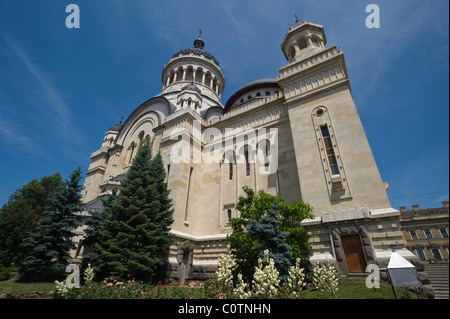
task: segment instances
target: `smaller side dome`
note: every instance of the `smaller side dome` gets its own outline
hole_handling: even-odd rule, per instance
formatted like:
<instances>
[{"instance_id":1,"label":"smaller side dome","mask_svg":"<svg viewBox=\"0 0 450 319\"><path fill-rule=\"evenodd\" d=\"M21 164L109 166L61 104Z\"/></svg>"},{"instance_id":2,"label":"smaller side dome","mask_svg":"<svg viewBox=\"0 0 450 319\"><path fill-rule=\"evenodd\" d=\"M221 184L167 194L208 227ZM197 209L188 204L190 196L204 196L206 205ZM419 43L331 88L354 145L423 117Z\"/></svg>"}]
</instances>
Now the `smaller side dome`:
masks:
<instances>
[{"instance_id":1,"label":"smaller side dome","mask_svg":"<svg viewBox=\"0 0 450 319\"><path fill-rule=\"evenodd\" d=\"M112 126L108 129L108 131L117 132L119 132L122 126L123 117L122 115L120 122Z\"/></svg>"},{"instance_id":2,"label":"smaller side dome","mask_svg":"<svg viewBox=\"0 0 450 319\"><path fill-rule=\"evenodd\" d=\"M189 90L190 91L194 91L200 94L202 94L202 92L193 82L193 80L191 83L181 88L181 91Z\"/></svg>"},{"instance_id":3,"label":"smaller side dome","mask_svg":"<svg viewBox=\"0 0 450 319\"><path fill-rule=\"evenodd\" d=\"M280 91L280 87L275 79L265 78L267 79L260 79L249 83L245 85L233 94L228 100L226 104L224 110L224 114L230 110L236 106L256 98L263 98L272 95L276 94Z\"/></svg>"}]
</instances>

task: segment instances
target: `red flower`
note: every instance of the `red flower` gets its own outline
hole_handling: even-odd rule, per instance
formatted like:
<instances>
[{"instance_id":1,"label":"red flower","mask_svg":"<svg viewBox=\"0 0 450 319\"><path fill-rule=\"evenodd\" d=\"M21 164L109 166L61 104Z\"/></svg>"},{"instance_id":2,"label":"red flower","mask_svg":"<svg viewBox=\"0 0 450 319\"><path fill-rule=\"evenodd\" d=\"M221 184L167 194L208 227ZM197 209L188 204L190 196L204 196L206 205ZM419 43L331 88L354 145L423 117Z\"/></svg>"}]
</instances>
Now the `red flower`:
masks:
<instances>
[{"instance_id":1,"label":"red flower","mask_svg":"<svg viewBox=\"0 0 450 319\"><path fill-rule=\"evenodd\" d=\"M95 292L98 290L96 289L91 290L94 292Z\"/></svg>"},{"instance_id":2,"label":"red flower","mask_svg":"<svg viewBox=\"0 0 450 319\"><path fill-rule=\"evenodd\" d=\"M162 281L160 281L159 280L158 285L161 285L162 283Z\"/></svg>"},{"instance_id":3,"label":"red flower","mask_svg":"<svg viewBox=\"0 0 450 319\"><path fill-rule=\"evenodd\" d=\"M164 289L167 289L167 286L164 286Z\"/></svg>"}]
</instances>

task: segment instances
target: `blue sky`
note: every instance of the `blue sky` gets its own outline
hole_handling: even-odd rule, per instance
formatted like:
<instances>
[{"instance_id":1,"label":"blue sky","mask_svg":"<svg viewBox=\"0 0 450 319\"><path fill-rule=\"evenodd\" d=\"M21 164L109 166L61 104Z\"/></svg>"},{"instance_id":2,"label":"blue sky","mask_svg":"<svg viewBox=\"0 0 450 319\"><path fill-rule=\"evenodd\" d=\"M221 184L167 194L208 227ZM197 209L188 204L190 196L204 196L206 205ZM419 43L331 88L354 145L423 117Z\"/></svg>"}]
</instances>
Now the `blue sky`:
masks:
<instances>
[{"instance_id":1,"label":"blue sky","mask_svg":"<svg viewBox=\"0 0 450 319\"><path fill-rule=\"evenodd\" d=\"M65 177L80 165L85 173L90 163L89 155L100 147L105 131L123 115L125 119L143 102L161 92L161 70L172 55L181 49L191 47L201 27L206 49L220 61L227 82L222 99L223 105L234 92L247 83L262 78L275 78L279 68L287 64L280 47L286 32L297 17L324 25L329 46L335 44L344 51L354 99L382 177L390 186L388 193L393 207L419 205L424 208L439 207L449 198L449 12L448 0L421 1L405 0L309 0L297 1L285 0L161 1L139 0L1 0L0 9L0 205L6 203L10 194L31 180L59 172ZM371 2L380 7L380 29L369 29L365 27L366 7ZM65 25L67 14L64 9L72 2L80 7L80 29L68 29Z\"/></svg>"}]
</instances>

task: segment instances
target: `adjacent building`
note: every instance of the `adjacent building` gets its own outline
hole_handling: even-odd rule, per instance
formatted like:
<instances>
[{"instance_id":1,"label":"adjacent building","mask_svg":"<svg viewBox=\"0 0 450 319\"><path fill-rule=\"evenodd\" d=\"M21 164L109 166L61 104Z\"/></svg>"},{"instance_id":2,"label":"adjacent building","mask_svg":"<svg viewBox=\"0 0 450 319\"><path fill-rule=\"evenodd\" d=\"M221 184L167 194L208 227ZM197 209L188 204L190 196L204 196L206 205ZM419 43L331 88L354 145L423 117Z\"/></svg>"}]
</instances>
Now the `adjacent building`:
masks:
<instances>
[{"instance_id":1,"label":"adjacent building","mask_svg":"<svg viewBox=\"0 0 450 319\"><path fill-rule=\"evenodd\" d=\"M406 247L412 252L419 257L420 261L432 263L448 263L449 259L449 202L445 201L442 207L434 208L422 209L417 205L413 205L411 210L407 210L406 207L400 207L401 215L401 226L406 242Z\"/></svg>"}]
</instances>

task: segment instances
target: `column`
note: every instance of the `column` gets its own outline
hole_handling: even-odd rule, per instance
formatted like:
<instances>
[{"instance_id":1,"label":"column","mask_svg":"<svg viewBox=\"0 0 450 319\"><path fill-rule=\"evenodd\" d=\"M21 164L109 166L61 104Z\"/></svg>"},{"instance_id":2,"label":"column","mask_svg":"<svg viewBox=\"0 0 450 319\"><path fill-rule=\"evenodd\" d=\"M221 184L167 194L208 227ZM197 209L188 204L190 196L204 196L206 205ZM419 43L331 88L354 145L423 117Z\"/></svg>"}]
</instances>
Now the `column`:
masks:
<instances>
[{"instance_id":1,"label":"column","mask_svg":"<svg viewBox=\"0 0 450 319\"><path fill-rule=\"evenodd\" d=\"M204 86L206 83L205 84L206 71L203 71L202 74L202 82L201 82Z\"/></svg>"},{"instance_id":2,"label":"column","mask_svg":"<svg viewBox=\"0 0 450 319\"><path fill-rule=\"evenodd\" d=\"M307 34L305 37L305 38L307 42L307 46L310 47L312 46L311 35L312 34Z\"/></svg>"},{"instance_id":3,"label":"column","mask_svg":"<svg viewBox=\"0 0 450 319\"><path fill-rule=\"evenodd\" d=\"M192 82L197 82L195 81L196 77L197 70L198 68L197 67L193 67L193 71Z\"/></svg>"},{"instance_id":4,"label":"column","mask_svg":"<svg viewBox=\"0 0 450 319\"><path fill-rule=\"evenodd\" d=\"M182 70L183 70L182 81L185 81L186 77L187 67L183 67Z\"/></svg>"}]
</instances>

